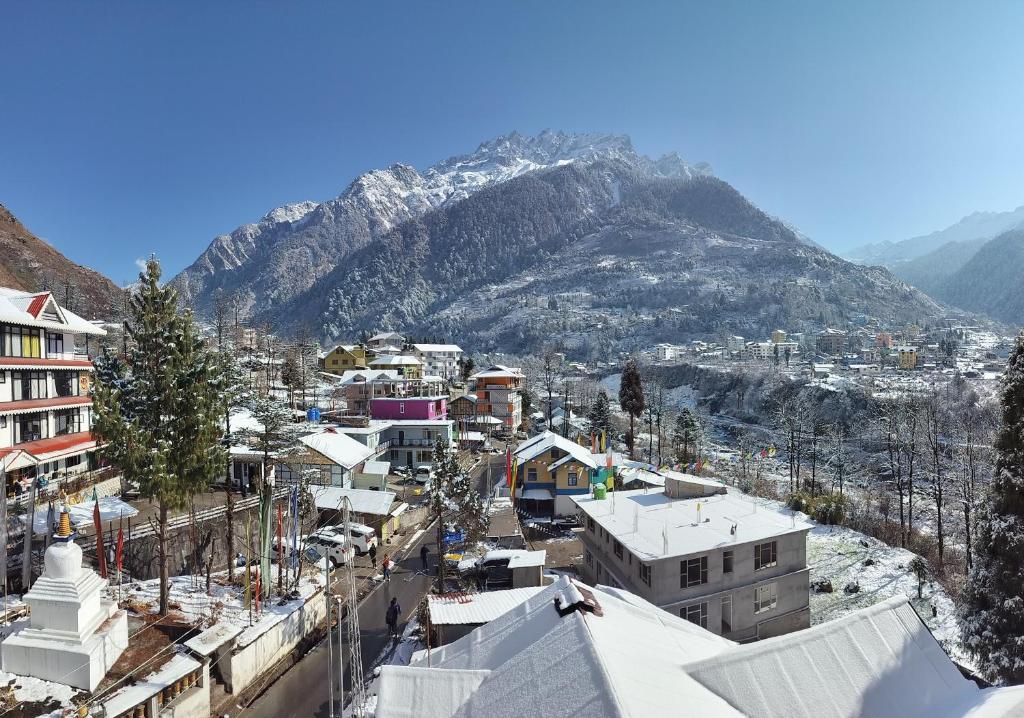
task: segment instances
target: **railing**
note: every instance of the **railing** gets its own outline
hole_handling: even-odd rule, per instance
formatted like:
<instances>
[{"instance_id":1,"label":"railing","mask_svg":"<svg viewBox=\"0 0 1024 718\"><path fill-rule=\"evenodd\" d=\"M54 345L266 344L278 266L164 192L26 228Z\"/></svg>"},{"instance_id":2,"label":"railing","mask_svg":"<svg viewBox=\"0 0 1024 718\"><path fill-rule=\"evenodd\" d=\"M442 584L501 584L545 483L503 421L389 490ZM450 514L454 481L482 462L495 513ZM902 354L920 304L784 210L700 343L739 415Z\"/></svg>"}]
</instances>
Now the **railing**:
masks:
<instances>
[{"instance_id":1,"label":"railing","mask_svg":"<svg viewBox=\"0 0 1024 718\"><path fill-rule=\"evenodd\" d=\"M435 439L431 438L409 438L407 437L401 440L393 440L391 445L396 448L415 447L430 447L434 445Z\"/></svg>"},{"instance_id":2,"label":"railing","mask_svg":"<svg viewBox=\"0 0 1024 718\"><path fill-rule=\"evenodd\" d=\"M113 467L104 467L99 469L75 473L60 472L54 477L49 479L46 485L38 489L36 499L37 503L63 490L65 494L70 495L81 491L101 482L118 476L117 470ZM9 505L23 506L27 504L31 496L30 490L9 498Z\"/></svg>"}]
</instances>

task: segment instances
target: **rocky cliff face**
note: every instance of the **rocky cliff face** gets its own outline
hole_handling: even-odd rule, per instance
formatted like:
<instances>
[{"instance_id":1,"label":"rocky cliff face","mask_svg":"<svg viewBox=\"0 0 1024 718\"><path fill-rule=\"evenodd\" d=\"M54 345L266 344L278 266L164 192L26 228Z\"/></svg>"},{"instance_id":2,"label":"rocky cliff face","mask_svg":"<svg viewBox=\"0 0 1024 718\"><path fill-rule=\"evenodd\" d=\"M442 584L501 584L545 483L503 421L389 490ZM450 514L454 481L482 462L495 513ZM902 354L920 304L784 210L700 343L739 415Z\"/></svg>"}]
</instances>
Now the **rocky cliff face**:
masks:
<instances>
[{"instance_id":1,"label":"rocky cliff face","mask_svg":"<svg viewBox=\"0 0 1024 718\"><path fill-rule=\"evenodd\" d=\"M87 318L111 318L119 313L123 306L123 291L98 272L72 262L53 247L33 234L4 206L0 204L0 285L27 291L51 290L60 304Z\"/></svg>"}]
</instances>

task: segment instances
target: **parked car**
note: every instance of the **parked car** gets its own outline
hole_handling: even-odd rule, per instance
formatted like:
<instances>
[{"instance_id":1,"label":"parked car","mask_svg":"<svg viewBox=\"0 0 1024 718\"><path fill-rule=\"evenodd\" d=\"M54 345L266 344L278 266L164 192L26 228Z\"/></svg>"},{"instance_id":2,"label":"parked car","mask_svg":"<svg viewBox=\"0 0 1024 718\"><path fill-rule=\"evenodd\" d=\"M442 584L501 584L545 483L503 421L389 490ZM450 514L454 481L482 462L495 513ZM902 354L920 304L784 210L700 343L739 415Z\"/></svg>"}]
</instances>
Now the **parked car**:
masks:
<instances>
[{"instance_id":1,"label":"parked car","mask_svg":"<svg viewBox=\"0 0 1024 718\"><path fill-rule=\"evenodd\" d=\"M371 546L379 546L379 542L375 530L371 527L360 523L349 522L349 538L358 555L362 555L368 552ZM344 524L338 524L338 525L323 527L320 531L337 536L341 536L344 531Z\"/></svg>"},{"instance_id":2,"label":"parked car","mask_svg":"<svg viewBox=\"0 0 1024 718\"><path fill-rule=\"evenodd\" d=\"M429 484L432 477L432 469L428 466L421 466L416 469L413 477L416 483L423 485Z\"/></svg>"},{"instance_id":3,"label":"parked car","mask_svg":"<svg viewBox=\"0 0 1024 718\"><path fill-rule=\"evenodd\" d=\"M345 565L352 560L355 554L355 550L351 543L340 536L325 532L321 532L313 535L308 538L305 545L307 550L312 550L322 556L326 556L334 567Z\"/></svg>"}]
</instances>

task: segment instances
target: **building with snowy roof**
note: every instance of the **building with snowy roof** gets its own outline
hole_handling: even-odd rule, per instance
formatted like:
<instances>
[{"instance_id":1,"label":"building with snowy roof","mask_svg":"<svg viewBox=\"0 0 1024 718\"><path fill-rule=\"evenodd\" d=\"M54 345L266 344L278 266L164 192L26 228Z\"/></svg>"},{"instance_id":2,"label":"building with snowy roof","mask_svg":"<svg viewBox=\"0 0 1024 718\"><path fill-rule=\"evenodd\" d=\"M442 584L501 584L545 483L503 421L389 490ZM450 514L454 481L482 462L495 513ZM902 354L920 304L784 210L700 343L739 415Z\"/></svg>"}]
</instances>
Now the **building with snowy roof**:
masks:
<instances>
[{"instance_id":1,"label":"building with snowy roof","mask_svg":"<svg viewBox=\"0 0 1024 718\"><path fill-rule=\"evenodd\" d=\"M87 351L89 336L104 336L106 331L59 305L50 292L28 292L0 287L0 478L5 478L6 490L19 492L37 478L52 480L78 475L89 468L98 443L92 432L91 395L93 367Z\"/></svg>"},{"instance_id":2,"label":"building with snowy roof","mask_svg":"<svg viewBox=\"0 0 1024 718\"><path fill-rule=\"evenodd\" d=\"M535 516L560 516L575 513L576 507L572 501L572 497L583 496L590 492L592 474L597 470L603 457L593 455L589 449L550 431L545 431L520 444L514 452L516 463L516 498L520 500L522 509Z\"/></svg>"},{"instance_id":3,"label":"building with snowy roof","mask_svg":"<svg viewBox=\"0 0 1024 718\"><path fill-rule=\"evenodd\" d=\"M321 431L299 437L300 451L293 455L278 459L277 476L286 483L295 483L306 480L315 485L351 488L353 474L361 470L364 462L377 455L377 452L337 429L330 427Z\"/></svg>"},{"instance_id":4,"label":"building with snowy roof","mask_svg":"<svg viewBox=\"0 0 1024 718\"><path fill-rule=\"evenodd\" d=\"M423 364L424 371L429 374L436 375L446 380L456 378L460 371L459 363L464 352L458 345L450 344L438 344L418 343L412 345L413 353Z\"/></svg>"},{"instance_id":5,"label":"building with snowy roof","mask_svg":"<svg viewBox=\"0 0 1024 718\"><path fill-rule=\"evenodd\" d=\"M789 510L763 504L738 492L730 492L718 482L675 472L664 472L664 489L620 491L571 497L584 515L582 576L586 581L624 588L670 612L733 640L763 639L809 626L809 571L806 560L806 536L812 525Z\"/></svg>"},{"instance_id":6,"label":"building with snowy roof","mask_svg":"<svg viewBox=\"0 0 1024 718\"><path fill-rule=\"evenodd\" d=\"M891 599L813 628L746 645L737 644L672 615L626 591L604 586L591 588L562 577L467 635L439 648L417 653L409 666L383 666L377 688L376 718L408 718L425 715L440 718L509 715L554 718L605 716L640 718L686 714L720 718L757 717L800 718L874 716L908 718L1006 718L1024 713L1024 687L984 688L962 676L904 598Z\"/></svg>"}]
</instances>

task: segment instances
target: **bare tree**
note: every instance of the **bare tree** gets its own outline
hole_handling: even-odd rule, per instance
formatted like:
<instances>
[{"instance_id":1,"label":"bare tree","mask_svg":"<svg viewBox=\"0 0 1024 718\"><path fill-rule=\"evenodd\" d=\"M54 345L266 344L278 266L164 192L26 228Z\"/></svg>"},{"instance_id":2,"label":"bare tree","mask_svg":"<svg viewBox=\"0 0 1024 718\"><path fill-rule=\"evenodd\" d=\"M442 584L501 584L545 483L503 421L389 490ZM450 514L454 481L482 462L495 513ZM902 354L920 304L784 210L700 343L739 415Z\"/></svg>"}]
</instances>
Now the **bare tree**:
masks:
<instances>
[{"instance_id":1,"label":"bare tree","mask_svg":"<svg viewBox=\"0 0 1024 718\"><path fill-rule=\"evenodd\" d=\"M543 361L543 365L541 377L542 384L547 394L548 399L546 409L548 430L552 430L552 402L558 376L558 364L555 356L553 350L548 350L544 352Z\"/></svg>"}]
</instances>

